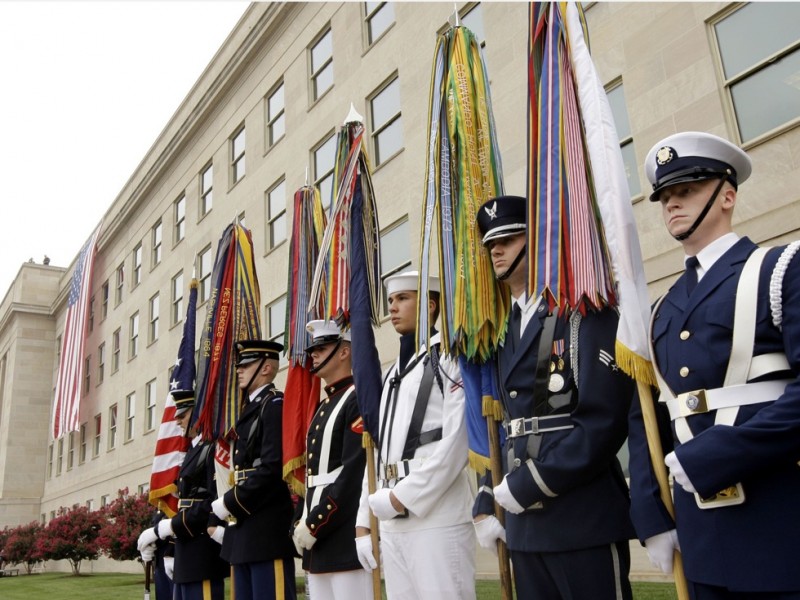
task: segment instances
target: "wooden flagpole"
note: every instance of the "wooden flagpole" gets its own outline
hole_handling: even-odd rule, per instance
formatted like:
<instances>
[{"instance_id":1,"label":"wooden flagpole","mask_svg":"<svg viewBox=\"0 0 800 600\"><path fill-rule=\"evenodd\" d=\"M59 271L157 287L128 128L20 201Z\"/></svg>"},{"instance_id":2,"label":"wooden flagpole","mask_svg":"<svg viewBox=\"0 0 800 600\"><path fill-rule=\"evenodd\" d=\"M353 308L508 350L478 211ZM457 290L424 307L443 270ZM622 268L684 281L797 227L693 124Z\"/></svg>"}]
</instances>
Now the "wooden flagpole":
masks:
<instances>
[{"instance_id":1,"label":"wooden flagpole","mask_svg":"<svg viewBox=\"0 0 800 600\"><path fill-rule=\"evenodd\" d=\"M486 417L490 455L490 467L492 475L492 483L493 487L500 485L502 478L502 465L499 435L496 422L491 415ZM497 543L497 550L502 600L513 600L513 593L509 556L506 543L498 538ZM504 509L495 501L495 516L505 528Z\"/></svg>"},{"instance_id":2,"label":"wooden flagpole","mask_svg":"<svg viewBox=\"0 0 800 600\"><path fill-rule=\"evenodd\" d=\"M675 520L675 513L664 457L651 391L649 386L641 381L637 381L638 390L645 430L650 455L650 459L659 487L661 499L671 517ZM675 549L673 564L673 574L678 600L689 600L688 588L682 565L681 553Z\"/></svg>"},{"instance_id":3,"label":"wooden flagpole","mask_svg":"<svg viewBox=\"0 0 800 600\"><path fill-rule=\"evenodd\" d=\"M381 585L381 562L380 558L378 520L370 509L369 513L370 523L370 535L372 542L373 555L375 559L377 566L372 572L373 586L373 596L374 600L381 600L382 596ZM370 437L365 449L367 461L368 487L369 494L375 493L377 486L375 459L373 450L374 444Z\"/></svg>"}]
</instances>

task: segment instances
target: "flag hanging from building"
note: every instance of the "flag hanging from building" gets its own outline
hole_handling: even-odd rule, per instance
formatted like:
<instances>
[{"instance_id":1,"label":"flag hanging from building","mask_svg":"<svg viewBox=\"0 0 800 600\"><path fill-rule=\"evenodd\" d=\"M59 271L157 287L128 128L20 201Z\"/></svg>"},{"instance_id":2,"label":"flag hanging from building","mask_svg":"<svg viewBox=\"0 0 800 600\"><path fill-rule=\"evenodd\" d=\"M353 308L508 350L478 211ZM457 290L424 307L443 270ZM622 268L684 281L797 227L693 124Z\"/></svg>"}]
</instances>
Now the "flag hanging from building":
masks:
<instances>
[{"instance_id":1,"label":"flag hanging from building","mask_svg":"<svg viewBox=\"0 0 800 600\"><path fill-rule=\"evenodd\" d=\"M175 417L176 407L171 392L194 390L196 372L195 359L195 334L196 324L197 280L193 278L190 284L189 298L183 332L176 361L172 371L164 411L158 433L150 481L149 502L170 517L176 515L178 502L176 480L190 442L176 422Z\"/></svg>"},{"instance_id":2,"label":"flag hanging from building","mask_svg":"<svg viewBox=\"0 0 800 600\"><path fill-rule=\"evenodd\" d=\"M98 226L84 245L79 253L71 279L67 303L67 308L58 369L51 425L52 439L57 439L66 433L79 430L79 414L81 390L84 373L84 345L93 271L97 240L101 227Z\"/></svg>"},{"instance_id":3,"label":"flag hanging from building","mask_svg":"<svg viewBox=\"0 0 800 600\"><path fill-rule=\"evenodd\" d=\"M311 320L319 318L319 306L310 304L310 294L313 274L326 224L326 220L319 193L314 187L307 186L297 190L294 196L294 211L292 235L290 241L287 305L284 340L289 366L285 385L282 429L283 459L283 477L294 492L300 495L305 494L304 478L306 432L319 402L320 394L320 378L310 372L310 358L306 352L310 338L305 325Z\"/></svg>"}]
</instances>

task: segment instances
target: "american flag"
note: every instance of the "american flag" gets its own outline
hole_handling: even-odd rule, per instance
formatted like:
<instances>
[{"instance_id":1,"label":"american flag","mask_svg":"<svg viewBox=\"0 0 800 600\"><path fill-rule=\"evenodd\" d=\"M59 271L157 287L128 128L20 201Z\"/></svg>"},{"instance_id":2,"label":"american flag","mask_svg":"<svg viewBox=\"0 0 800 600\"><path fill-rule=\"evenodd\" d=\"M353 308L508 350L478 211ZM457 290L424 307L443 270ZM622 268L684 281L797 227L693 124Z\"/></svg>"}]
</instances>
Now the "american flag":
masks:
<instances>
[{"instance_id":1,"label":"american flag","mask_svg":"<svg viewBox=\"0 0 800 600\"><path fill-rule=\"evenodd\" d=\"M176 391L194 390L196 372L195 359L195 332L196 320L197 280L193 278L190 284L190 293L182 339L179 348L177 360L173 369L163 415L157 438L150 483L149 502L171 517L177 513L177 487L175 483L190 441L185 436L175 420L176 406L171 394Z\"/></svg>"},{"instance_id":2,"label":"american flag","mask_svg":"<svg viewBox=\"0 0 800 600\"><path fill-rule=\"evenodd\" d=\"M96 243L100 228L98 226L81 250L76 263L71 280L56 386L51 426L53 439L57 439L66 433L79 430L79 408L84 365L84 343Z\"/></svg>"}]
</instances>

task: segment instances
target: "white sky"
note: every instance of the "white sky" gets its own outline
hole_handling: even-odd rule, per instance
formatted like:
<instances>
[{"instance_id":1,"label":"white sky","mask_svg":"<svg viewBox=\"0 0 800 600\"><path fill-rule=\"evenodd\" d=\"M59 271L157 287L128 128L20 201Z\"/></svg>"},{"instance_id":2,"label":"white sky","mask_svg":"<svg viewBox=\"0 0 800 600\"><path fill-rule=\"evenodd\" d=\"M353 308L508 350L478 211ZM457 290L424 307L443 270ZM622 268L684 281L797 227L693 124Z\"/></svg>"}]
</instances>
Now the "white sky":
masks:
<instances>
[{"instance_id":1,"label":"white sky","mask_svg":"<svg viewBox=\"0 0 800 600\"><path fill-rule=\"evenodd\" d=\"M68 266L248 6L240 0L214 1L14 1L0 0L0 300L6 293L22 263L31 258L39 264L47 254L53 265Z\"/></svg>"}]
</instances>

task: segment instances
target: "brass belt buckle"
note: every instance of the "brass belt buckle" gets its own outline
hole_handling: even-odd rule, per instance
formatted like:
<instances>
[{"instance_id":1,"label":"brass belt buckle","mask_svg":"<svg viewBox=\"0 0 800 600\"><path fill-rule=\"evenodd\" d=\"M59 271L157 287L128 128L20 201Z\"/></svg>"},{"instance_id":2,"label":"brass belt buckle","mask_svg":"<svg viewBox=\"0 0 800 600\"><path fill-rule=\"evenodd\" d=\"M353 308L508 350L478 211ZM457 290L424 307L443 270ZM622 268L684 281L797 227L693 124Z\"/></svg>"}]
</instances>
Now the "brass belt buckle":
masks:
<instances>
[{"instance_id":1,"label":"brass belt buckle","mask_svg":"<svg viewBox=\"0 0 800 600\"><path fill-rule=\"evenodd\" d=\"M509 423L511 431L510 437L518 437L524 435L524 418L518 418L514 419Z\"/></svg>"},{"instance_id":2,"label":"brass belt buckle","mask_svg":"<svg viewBox=\"0 0 800 600\"><path fill-rule=\"evenodd\" d=\"M386 480L392 480L397 479L397 467L396 463L392 464L386 465L385 470Z\"/></svg>"},{"instance_id":3,"label":"brass belt buckle","mask_svg":"<svg viewBox=\"0 0 800 600\"><path fill-rule=\"evenodd\" d=\"M677 398L679 402L680 414L683 417L689 416L697 414L702 414L708 412L706 393L706 389L702 389L680 394Z\"/></svg>"},{"instance_id":4,"label":"brass belt buckle","mask_svg":"<svg viewBox=\"0 0 800 600\"><path fill-rule=\"evenodd\" d=\"M720 491L708 498L702 498L696 493L694 494L697 505L700 509L711 509L742 504L745 500L745 495L741 483L737 483L735 486L731 486Z\"/></svg>"}]
</instances>

